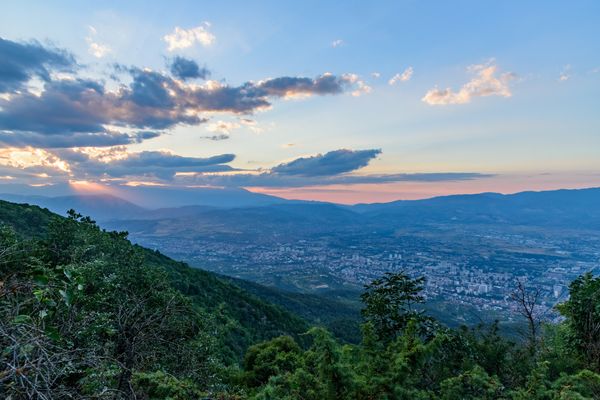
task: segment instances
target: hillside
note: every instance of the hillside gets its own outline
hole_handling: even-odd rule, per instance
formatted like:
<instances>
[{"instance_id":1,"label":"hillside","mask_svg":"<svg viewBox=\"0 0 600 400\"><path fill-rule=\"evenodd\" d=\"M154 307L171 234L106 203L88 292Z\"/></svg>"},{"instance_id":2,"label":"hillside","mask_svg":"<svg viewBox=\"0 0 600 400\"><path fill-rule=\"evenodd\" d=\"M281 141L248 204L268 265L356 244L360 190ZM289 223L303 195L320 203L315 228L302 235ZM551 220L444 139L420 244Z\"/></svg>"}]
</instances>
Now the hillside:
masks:
<instances>
[{"instance_id":1,"label":"hillside","mask_svg":"<svg viewBox=\"0 0 600 400\"><path fill-rule=\"evenodd\" d=\"M249 344L284 334L298 335L306 330L308 325L305 321L280 307L261 300L256 296L236 285L230 283L209 272L190 268L186 264L175 261L159 253L138 246L128 245L137 250L144 258L146 264L167 272L172 286L184 295L192 300L194 304L211 313L217 315L228 328L220 339L229 360L239 359ZM21 205L0 201L0 225L8 225L25 237L43 238L48 227L52 222L64 218L36 206Z\"/></svg>"},{"instance_id":2,"label":"hillside","mask_svg":"<svg viewBox=\"0 0 600 400\"><path fill-rule=\"evenodd\" d=\"M522 286L514 295L517 306L530 322L523 332L507 332L518 344L499 334L498 324L451 328L436 320L436 308L424 307L424 278L389 272L366 286L362 294L361 336L351 344L338 341L326 328L313 327L282 308L260 300L257 296L276 302L312 320L346 329L356 316L356 311L330 293L330 299L282 292L188 267L157 252L129 243L125 232L106 232L90 219L70 211L66 219L37 207L0 202L0 340L0 397L15 399L169 399L178 400L204 398L229 400L256 399L314 400L379 399L512 400L595 399L600 392L599 338L593 327L600 323L598 308L600 279L588 274L579 277L569 286L570 298L557 308L566 320L558 324L545 323L539 302L529 300L532 288Z\"/></svg>"}]
</instances>

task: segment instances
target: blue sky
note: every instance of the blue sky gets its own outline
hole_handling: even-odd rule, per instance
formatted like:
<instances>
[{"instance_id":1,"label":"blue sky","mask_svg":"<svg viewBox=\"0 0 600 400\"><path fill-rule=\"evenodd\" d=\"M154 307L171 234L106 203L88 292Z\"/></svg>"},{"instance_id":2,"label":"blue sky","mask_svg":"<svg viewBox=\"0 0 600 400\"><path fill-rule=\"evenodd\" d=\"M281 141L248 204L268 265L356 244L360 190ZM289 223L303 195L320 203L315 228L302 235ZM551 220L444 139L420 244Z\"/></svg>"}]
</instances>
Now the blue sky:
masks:
<instances>
[{"instance_id":1,"label":"blue sky","mask_svg":"<svg viewBox=\"0 0 600 400\"><path fill-rule=\"evenodd\" d=\"M4 2L0 7L0 38L23 47L35 40L41 48L68 52L77 68L66 71L51 70L51 83L77 79L100 82L106 93L128 88L112 98L119 104L135 92L132 82L138 77L167 77L166 87L183 87L190 96L197 86L209 91L216 87L238 88L250 81L253 90L262 90L268 106L243 110L192 105L201 121L189 122L189 107L166 128L131 115L116 117L114 108L107 108L108 116L93 110L104 131L71 133L85 136L122 134L132 138L97 146L99 141L74 142L61 132L61 146L46 139L51 133L13 122L19 118L36 118L34 102L26 115L14 105L25 92L43 93L51 85L34 74L21 87L5 94L0 107L0 174L8 184L51 184L61 182L97 182L109 186L132 184L239 186L282 196L348 202L389 200L459 192L504 191L600 185L600 23L600 3L593 1L514 1L492 2L468 1L316 2L106 2ZM177 56L210 71L209 77L175 81L170 68ZM208 169L206 160L233 154L232 162L221 158ZM138 104L126 109L130 113L150 113ZM338 87L322 89L331 79ZM300 173L286 165L305 166ZM139 136L140 131L153 131L153 135ZM152 118L164 110L152 109ZM93 101L105 104L98 94Z\"/></svg>"}]
</instances>

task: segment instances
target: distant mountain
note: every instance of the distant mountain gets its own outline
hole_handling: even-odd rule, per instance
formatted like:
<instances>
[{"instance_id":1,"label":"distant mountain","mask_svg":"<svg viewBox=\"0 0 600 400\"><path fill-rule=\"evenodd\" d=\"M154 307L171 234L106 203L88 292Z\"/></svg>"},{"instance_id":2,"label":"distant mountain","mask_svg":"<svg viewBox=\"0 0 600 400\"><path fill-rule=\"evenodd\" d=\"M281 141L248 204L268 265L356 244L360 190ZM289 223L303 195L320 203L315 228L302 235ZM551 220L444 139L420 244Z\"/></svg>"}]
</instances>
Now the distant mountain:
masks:
<instances>
[{"instance_id":1,"label":"distant mountain","mask_svg":"<svg viewBox=\"0 0 600 400\"><path fill-rule=\"evenodd\" d=\"M255 207L285 203L289 201L277 197L254 193L243 189L184 188L146 187L141 186L135 187L121 186L113 190L114 194L83 194L75 192L70 187L56 188L42 187L30 194L22 194L32 191L29 187L26 191L16 185L0 185L0 199L17 203L37 205L64 216L67 210L72 209L100 221L116 219L151 219L189 217L216 208ZM57 192L69 193L68 195L56 196Z\"/></svg>"},{"instance_id":2,"label":"distant mountain","mask_svg":"<svg viewBox=\"0 0 600 400\"><path fill-rule=\"evenodd\" d=\"M227 208L236 207L252 207L293 202L273 196L253 192L240 188L175 187L153 186L126 186L118 185L106 187L103 193L83 192L75 186L67 184L58 184L39 187L17 184L0 184L0 199L20 201L37 204L29 199L40 201L39 197L52 197L111 196L119 198L145 209L174 208L188 206L206 206Z\"/></svg>"},{"instance_id":3,"label":"distant mountain","mask_svg":"<svg viewBox=\"0 0 600 400\"><path fill-rule=\"evenodd\" d=\"M257 207L222 208L190 207L156 210L144 213L135 218L126 220L116 218L105 223L108 228L118 230L127 230L135 236L139 234L143 235L179 237L191 239L209 236L214 239L220 236L224 240L249 240L255 242L277 242L283 237L309 237L325 233L334 233L342 229L359 228L366 218L362 215L334 204L322 203L292 203L288 204L276 204Z\"/></svg>"},{"instance_id":4,"label":"distant mountain","mask_svg":"<svg viewBox=\"0 0 600 400\"><path fill-rule=\"evenodd\" d=\"M147 210L135 204L117 197L109 195L75 195L55 197L17 195L13 194L0 194L0 199L17 203L35 205L49 210L60 215L64 216L69 209L73 209L82 214L97 220L122 219L136 218L144 214Z\"/></svg>"},{"instance_id":5,"label":"distant mountain","mask_svg":"<svg viewBox=\"0 0 600 400\"><path fill-rule=\"evenodd\" d=\"M150 186L120 186L116 191L118 196L148 209L171 208L189 206L206 206L227 208L236 207L250 207L284 203L287 200L272 196L251 192L247 190L239 188L172 187Z\"/></svg>"},{"instance_id":6,"label":"distant mountain","mask_svg":"<svg viewBox=\"0 0 600 400\"><path fill-rule=\"evenodd\" d=\"M546 226L600 229L600 188L590 188L588 189L523 192L507 195L497 193L445 196L422 200L403 201L375 204L361 204L349 207L349 209L360 213L364 216L382 223L390 223L408 225L421 225L431 223L470 223Z\"/></svg>"},{"instance_id":7,"label":"distant mountain","mask_svg":"<svg viewBox=\"0 0 600 400\"><path fill-rule=\"evenodd\" d=\"M128 221L126 225L146 230L160 223L161 229L172 230L188 229L187 225L192 225L194 229L207 230L211 229L231 231L282 233L298 230L308 233L327 232L362 225L380 229L395 226L421 226L429 224L502 224L565 227L600 229L600 188L530 192L507 195L496 193L445 196L421 200L403 200L386 203L361 204L350 206L316 202L286 200L277 197L254 193L242 189L138 187L118 187L119 196L107 194L88 195L76 194L54 197L8 193L0 195L0 199L21 203L34 204L63 215L72 208L99 221ZM134 221L158 221L140 223Z\"/></svg>"}]
</instances>

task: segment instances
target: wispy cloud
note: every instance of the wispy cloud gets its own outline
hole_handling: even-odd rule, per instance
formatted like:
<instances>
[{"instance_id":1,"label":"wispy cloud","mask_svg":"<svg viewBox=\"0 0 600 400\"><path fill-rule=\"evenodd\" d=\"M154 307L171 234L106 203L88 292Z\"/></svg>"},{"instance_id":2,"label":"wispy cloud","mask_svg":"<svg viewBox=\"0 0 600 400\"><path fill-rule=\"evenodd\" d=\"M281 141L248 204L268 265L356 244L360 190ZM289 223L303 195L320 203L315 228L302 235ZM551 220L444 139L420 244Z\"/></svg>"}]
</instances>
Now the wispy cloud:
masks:
<instances>
[{"instance_id":1,"label":"wispy cloud","mask_svg":"<svg viewBox=\"0 0 600 400\"><path fill-rule=\"evenodd\" d=\"M100 43L96 40L97 34L97 30L93 26L89 26L89 35L85 39L88 44L88 52L97 58L102 58L112 51L112 50L108 45Z\"/></svg>"},{"instance_id":2,"label":"wispy cloud","mask_svg":"<svg viewBox=\"0 0 600 400\"><path fill-rule=\"evenodd\" d=\"M571 66L572 65L568 64L564 66L560 74L559 75L559 79L558 77L559 82L564 82L568 81L571 77Z\"/></svg>"},{"instance_id":3,"label":"wispy cloud","mask_svg":"<svg viewBox=\"0 0 600 400\"><path fill-rule=\"evenodd\" d=\"M213 44L216 39L215 35L210 32L209 29L211 25L209 22L204 22L200 25L189 29L184 29L180 27L175 27L173 32L164 36L163 39L168 45L167 50L171 51L188 48L198 43L203 46L207 47Z\"/></svg>"},{"instance_id":4,"label":"wispy cloud","mask_svg":"<svg viewBox=\"0 0 600 400\"><path fill-rule=\"evenodd\" d=\"M363 80L356 74L347 73L347 74L342 75L342 79L350 84L354 86L354 88L351 92L352 96L358 97L371 92L372 88Z\"/></svg>"},{"instance_id":5,"label":"wispy cloud","mask_svg":"<svg viewBox=\"0 0 600 400\"><path fill-rule=\"evenodd\" d=\"M211 132L215 132L222 133L228 135L234 130L240 128L240 124L235 122L218 120L214 122L207 124L206 129Z\"/></svg>"},{"instance_id":6,"label":"wispy cloud","mask_svg":"<svg viewBox=\"0 0 600 400\"><path fill-rule=\"evenodd\" d=\"M457 91L455 91L450 88L443 89L435 88L428 91L422 99L425 103L433 105L465 104L478 97L493 96L510 97L512 94L509 85L510 82L516 78L516 74L509 72L498 74L498 68L492 59L489 63L472 65L466 70L475 76Z\"/></svg>"},{"instance_id":7,"label":"wispy cloud","mask_svg":"<svg viewBox=\"0 0 600 400\"><path fill-rule=\"evenodd\" d=\"M230 139L230 135L227 133L219 133L221 134L210 135L200 136L201 139L205 139L213 141L220 141Z\"/></svg>"},{"instance_id":8,"label":"wispy cloud","mask_svg":"<svg viewBox=\"0 0 600 400\"><path fill-rule=\"evenodd\" d=\"M345 44L343 40L341 39L335 39L331 44L332 47L335 48L339 47Z\"/></svg>"},{"instance_id":9,"label":"wispy cloud","mask_svg":"<svg viewBox=\"0 0 600 400\"><path fill-rule=\"evenodd\" d=\"M414 71L412 66L407 67L402 73L398 73L396 74L388 81L389 85L396 85L397 83L409 81L412 77Z\"/></svg>"}]
</instances>

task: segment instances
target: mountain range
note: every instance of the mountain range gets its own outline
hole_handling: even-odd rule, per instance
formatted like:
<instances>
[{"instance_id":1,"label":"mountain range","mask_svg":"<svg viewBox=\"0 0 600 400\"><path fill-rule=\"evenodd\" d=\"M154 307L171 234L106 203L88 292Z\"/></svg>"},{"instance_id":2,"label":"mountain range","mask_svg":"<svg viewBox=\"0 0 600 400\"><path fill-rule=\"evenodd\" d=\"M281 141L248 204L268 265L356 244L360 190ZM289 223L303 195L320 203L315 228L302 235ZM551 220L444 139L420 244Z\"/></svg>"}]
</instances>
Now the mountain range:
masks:
<instances>
[{"instance_id":1,"label":"mountain range","mask_svg":"<svg viewBox=\"0 0 600 400\"><path fill-rule=\"evenodd\" d=\"M407 226L443 223L527 225L600 229L600 188L530 192L511 194L488 193L446 196L420 200L403 200L386 203L358 204L351 206L328 203L288 200L239 189L219 189L205 188L171 189L151 187L126 188L127 199L110 194L75 194L63 196L27 195L11 193L0 194L0 199L20 203L34 204L60 214L72 208L99 221L124 220L170 220L198 218L226 225L254 225L258 222L280 228L292 225L314 225L319 229L335 229L348 224L374 223L379 226L390 224Z\"/></svg>"}]
</instances>

